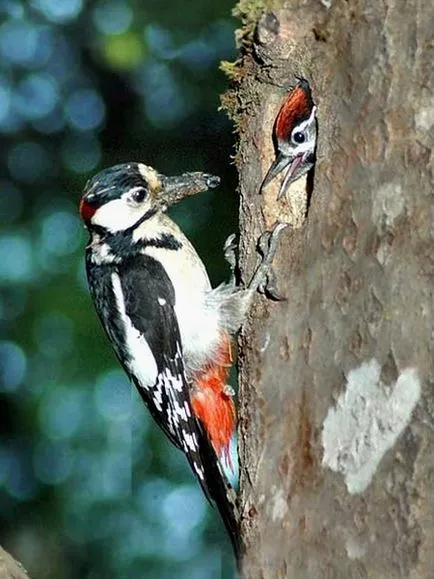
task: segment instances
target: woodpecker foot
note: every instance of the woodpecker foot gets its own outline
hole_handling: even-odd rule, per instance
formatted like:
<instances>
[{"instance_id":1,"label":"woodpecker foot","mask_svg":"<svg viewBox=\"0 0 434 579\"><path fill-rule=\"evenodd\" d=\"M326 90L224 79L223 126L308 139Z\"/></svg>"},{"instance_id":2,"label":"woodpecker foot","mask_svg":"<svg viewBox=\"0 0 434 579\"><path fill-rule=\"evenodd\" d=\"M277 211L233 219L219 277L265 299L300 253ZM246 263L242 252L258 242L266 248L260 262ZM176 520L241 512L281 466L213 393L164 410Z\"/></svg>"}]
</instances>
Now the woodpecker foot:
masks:
<instances>
[{"instance_id":1,"label":"woodpecker foot","mask_svg":"<svg viewBox=\"0 0 434 579\"><path fill-rule=\"evenodd\" d=\"M229 283L236 285L236 278L237 258L236 253L237 247L236 238L236 234L232 233L234 234L229 235L225 242L223 247L224 253L224 257L230 267L231 273L231 278Z\"/></svg>"},{"instance_id":2,"label":"woodpecker foot","mask_svg":"<svg viewBox=\"0 0 434 579\"><path fill-rule=\"evenodd\" d=\"M284 301L286 298L279 295L276 288L275 274L272 268L272 264L278 245L281 232L289 225L285 223L277 223L274 227L272 231L267 231L262 234L258 240L257 248L259 252L262 256L262 260L255 273L249 285L249 289L257 290L271 299L275 301Z\"/></svg>"}]
</instances>

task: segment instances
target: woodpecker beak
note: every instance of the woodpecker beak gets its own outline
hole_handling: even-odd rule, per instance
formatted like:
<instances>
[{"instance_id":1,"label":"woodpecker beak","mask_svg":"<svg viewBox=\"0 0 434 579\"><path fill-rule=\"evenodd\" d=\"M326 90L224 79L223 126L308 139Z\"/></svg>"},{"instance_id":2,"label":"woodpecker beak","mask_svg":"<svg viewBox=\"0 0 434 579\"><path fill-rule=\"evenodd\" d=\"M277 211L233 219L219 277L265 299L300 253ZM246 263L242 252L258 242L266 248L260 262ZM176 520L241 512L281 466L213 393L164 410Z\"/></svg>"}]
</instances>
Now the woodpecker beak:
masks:
<instances>
[{"instance_id":1,"label":"woodpecker beak","mask_svg":"<svg viewBox=\"0 0 434 579\"><path fill-rule=\"evenodd\" d=\"M292 157L285 155L281 152L278 152L277 156L266 175L266 176L261 187L261 191L275 178L284 170L288 167L287 171L281 184L277 198L280 199L285 193L289 185L299 177L298 170L305 162L310 153L306 153Z\"/></svg>"},{"instance_id":2,"label":"woodpecker beak","mask_svg":"<svg viewBox=\"0 0 434 579\"><path fill-rule=\"evenodd\" d=\"M307 155L305 152L304 154L296 156L291 162L284 178L281 185L278 195L277 199L279 199L285 194L288 187L295 179L299 168L303 165L306 159Z\"/></svg>"},{"instance_id":3,"label":"woodpecker beak","mask_svg":"<svg viewBox=\"0 0 434 579\"><path fill-rule=\"evenodd\" d=\"M185 198L218 186L220 183L220 178L206 173L195 172L183 174L179 176L169 177L161 176L162 188L160 195L160 199L163 205L169 207L175 204Z\"/></svg>"}]
</instances>

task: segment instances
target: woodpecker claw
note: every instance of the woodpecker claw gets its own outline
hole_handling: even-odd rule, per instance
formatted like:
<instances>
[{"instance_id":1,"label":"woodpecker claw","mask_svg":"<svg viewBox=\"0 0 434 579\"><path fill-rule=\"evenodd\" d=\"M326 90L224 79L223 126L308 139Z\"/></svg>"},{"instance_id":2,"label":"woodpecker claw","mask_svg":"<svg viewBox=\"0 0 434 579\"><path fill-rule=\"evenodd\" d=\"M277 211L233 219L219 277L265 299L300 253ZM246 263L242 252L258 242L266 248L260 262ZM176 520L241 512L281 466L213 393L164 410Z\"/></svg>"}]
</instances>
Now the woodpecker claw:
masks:
<instances>
[{"instance_id":1,"label":"woodpecker claw","mask_svg":"<svg viewBox=\"0 0 434 579\"><path fill-rule=\"evenodd\" d=\"M286 301L287 297L280 295L277 289L276 277L273 269L270 269L266 277L265 283L261 285L258 289L259 292L263 294L270 299L274 301Z\"/></svg>"},{"instance_id":2,"label":"woodpecker claw","mask_svg":"<svg viewBox=\"0 0 434 579\"><path fill-rule=\"evenodd\" d=\"M257 246L259 252L262 256L262 260L255 273L249 285L249 289L257 290L276 301L284 301L286 298L280 296L276 290L275 277L272 267L272 263L277 249L281 233L290 224L284 223L277 223L274 227L272 231L266 231L259 237Z\"/></svg>"}]
</instances>

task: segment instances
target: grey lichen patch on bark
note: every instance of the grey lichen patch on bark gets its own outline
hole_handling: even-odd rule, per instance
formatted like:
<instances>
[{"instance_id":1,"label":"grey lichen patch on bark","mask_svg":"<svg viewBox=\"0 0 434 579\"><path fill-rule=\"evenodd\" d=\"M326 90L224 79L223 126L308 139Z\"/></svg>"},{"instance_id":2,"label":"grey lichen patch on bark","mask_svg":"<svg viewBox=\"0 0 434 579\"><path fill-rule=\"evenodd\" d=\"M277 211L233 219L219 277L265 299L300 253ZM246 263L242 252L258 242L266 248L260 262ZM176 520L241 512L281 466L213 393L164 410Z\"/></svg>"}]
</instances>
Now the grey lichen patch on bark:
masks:
<instances>
[{"instance_id":1,"label":"grey lichen patch on bark","mask_svg":"<svg viewBox=\"0 0 434 579\"><path fill-rule=\"evenodd\" d=\"M323 465L344 476L347 489L351 494L363 492L370 484L385 453L392 448L399 436L409 424L414 409L421 395L421 386L416 370L409 368L402 371L394 383L386 384L380 381L381 365L374 359L353 369L349 373L345 390L339 397L335 406L330 408L324 421L322 433L323 455Z\"/></svg>"}]
</instances>

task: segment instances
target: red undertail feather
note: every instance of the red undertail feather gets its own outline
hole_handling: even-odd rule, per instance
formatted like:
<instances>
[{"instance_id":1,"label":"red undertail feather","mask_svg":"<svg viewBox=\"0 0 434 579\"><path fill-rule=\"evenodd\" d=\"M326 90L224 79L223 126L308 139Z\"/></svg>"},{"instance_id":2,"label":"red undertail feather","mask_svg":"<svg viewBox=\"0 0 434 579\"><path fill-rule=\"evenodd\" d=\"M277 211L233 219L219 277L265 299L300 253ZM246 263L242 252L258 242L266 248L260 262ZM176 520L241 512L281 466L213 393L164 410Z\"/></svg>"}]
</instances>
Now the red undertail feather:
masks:
<instances>
[{"instance_id":1,"label":"red undertail feather","mask_svg":"<svg viewBox=\"0 0 434 579\"><path fill-rule=\"evenodd\" d=\"M229 335L223 334L219 351L213 362L196 374L191 399L194 414L199 418L204 427L217 455L232 467L230 456L230 442L235 429L236 421L236 413L233 395L227 385L228 377L232 363L231 345Z\"/></svg>"}]
</instances>

